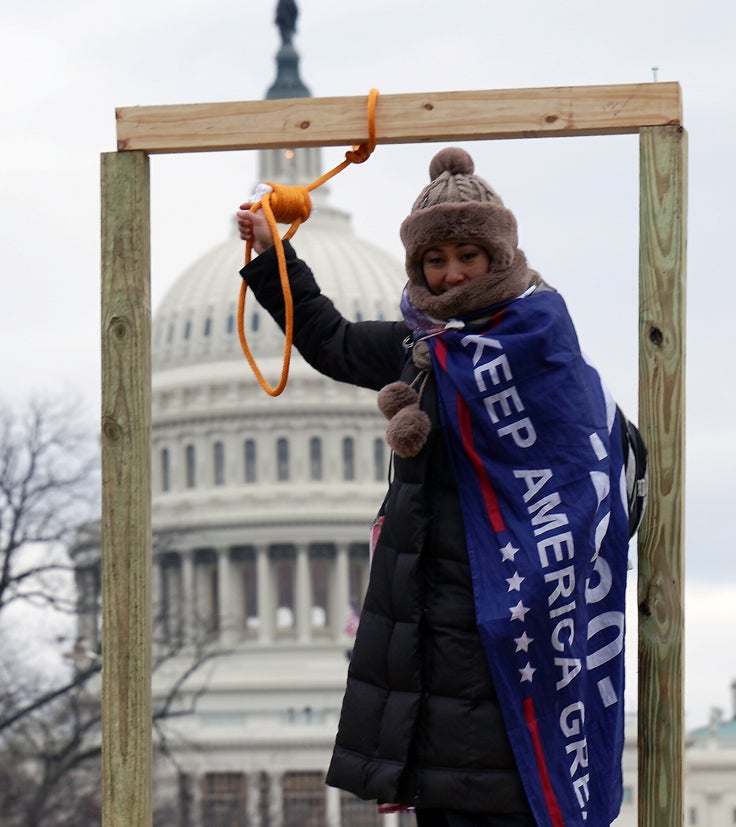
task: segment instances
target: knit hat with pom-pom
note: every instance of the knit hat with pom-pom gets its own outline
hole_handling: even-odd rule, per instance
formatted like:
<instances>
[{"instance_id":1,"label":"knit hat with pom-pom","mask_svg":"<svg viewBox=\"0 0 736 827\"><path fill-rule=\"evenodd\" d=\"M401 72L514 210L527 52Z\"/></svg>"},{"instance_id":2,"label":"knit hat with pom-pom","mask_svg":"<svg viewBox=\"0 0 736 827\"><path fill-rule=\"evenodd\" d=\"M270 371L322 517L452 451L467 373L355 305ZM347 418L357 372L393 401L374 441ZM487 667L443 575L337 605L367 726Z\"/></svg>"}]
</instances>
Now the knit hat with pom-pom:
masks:
<instances>
[{"instance_id":1,"label":"knit hat with pom-pom","mask_svg":"<svg viewBox=\"0 0 736 827\"><path fill-rule=\"evenodd\" d=\"M500 197L484 179L474 174L474 161L464 149L449 146L436 154L429 165L430 182L420 193L399 230L406 253L406 268L409 279L408 294L415 307L437 318L448 319L518 296L531 284L535 274L528 270L525 256L518 248L517 224L513 213L505 207ZM439 295L433 294L428 287L422 271L422 255L433 243L458 240L472 241L486 249L491 260L488 274Z\"/></svg>"}]
</instances>

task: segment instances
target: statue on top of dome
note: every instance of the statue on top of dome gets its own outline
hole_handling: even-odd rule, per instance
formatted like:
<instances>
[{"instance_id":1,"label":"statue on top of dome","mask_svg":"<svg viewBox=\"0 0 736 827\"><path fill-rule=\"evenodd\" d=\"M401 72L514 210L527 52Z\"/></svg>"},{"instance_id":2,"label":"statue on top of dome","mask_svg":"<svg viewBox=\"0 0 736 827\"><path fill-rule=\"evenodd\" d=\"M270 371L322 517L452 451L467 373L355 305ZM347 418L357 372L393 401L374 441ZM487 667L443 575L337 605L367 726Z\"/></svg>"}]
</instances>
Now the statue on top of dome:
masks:
<instances>
[{"instance_id":1,"label":"statue on top of dome","mask_svg":"<svg viewBox=\"0 0 736 827\"><path fill-rule=\"evenodd\" d=\"M283 43L291 43L292 37L296 29L296 20L298 15L298 11L295 0L279 0L277 7L275 21L280 32Z\"/></svg>"}]
</instances>

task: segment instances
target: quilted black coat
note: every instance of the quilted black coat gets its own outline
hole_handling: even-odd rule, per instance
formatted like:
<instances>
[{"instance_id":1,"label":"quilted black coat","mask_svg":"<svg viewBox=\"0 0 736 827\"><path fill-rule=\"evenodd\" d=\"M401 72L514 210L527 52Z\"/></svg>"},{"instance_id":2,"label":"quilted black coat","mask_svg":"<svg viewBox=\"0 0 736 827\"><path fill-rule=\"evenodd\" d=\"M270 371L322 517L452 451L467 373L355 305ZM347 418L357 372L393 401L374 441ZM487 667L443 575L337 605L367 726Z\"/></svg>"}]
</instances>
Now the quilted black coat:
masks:
<instances>
[{"instance_id":1,"label":"quilted black coat","mask_svg":"<svg viewBox=\"0 0 736 827\"><path fill-rule=\"evenodd\" d=\"M371 568L370 579L348 672L347 686L327 784L350 791L362 799L486 813L529 812L476 625L471 579L458 491L439 424L435 389L430 377L422 396L422 406L432 421L432 430L424 449L413 459L394 458L393 477L385 503L385 519ZM287 242L285 246L295 313L295 346L311 365L334 379L377 390L399 378L411 383L417 372L412 362L409 330L403 322L347 322L320 292L310 272ZM283 302L273 249L255 258L241 273L261 303L283 327Z\"/></svg>"}]
</instances>

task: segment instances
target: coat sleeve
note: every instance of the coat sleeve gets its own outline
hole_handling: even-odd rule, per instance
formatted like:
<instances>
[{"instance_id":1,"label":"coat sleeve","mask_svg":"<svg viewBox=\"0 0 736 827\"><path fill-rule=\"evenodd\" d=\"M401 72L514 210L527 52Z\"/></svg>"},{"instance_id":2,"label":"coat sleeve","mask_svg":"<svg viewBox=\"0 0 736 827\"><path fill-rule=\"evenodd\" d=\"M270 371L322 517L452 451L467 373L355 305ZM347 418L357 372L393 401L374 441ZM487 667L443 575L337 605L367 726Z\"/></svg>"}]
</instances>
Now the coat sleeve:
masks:
<instances>
[{"instance_id":1,"label":"coat sleeve","mask_svg":"<svg viewBox=\"0 0 736 827\"><path fill-rule=\"evenodd\" d=\"M407 352L404 342L409 332L405 322L382 322L378 321L352 322L344 318L329 298L322 294L308 266L298 258L292 246L286 241L284 247L294 312L294 344L305 360L321 373L335 380L377 390L399 377ZM255 258L241 270L241 275L257 299L283 330L285 326L285 311L275 250L271 248Z\"/></svg>"}]
</instances>

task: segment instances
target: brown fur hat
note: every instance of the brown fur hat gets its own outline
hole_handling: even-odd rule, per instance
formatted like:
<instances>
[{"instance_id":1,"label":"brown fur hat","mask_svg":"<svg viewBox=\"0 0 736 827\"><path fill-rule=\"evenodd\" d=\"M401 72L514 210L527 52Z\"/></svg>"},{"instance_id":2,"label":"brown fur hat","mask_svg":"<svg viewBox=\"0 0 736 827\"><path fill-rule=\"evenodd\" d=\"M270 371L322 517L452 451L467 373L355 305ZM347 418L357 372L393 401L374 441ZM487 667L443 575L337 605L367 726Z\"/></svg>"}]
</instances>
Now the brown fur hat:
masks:
<instances>
[{"instance_id":1,"label":"brown fur hat","mask_svg":"<svg viewBox=\"0 0 736 827\"><path fill-rule=\"evenodd\" d=\"M525 256L518 248L517 224L513 213L505 207L500 197L484 179L474 174L474 161L464 149L448 146L435 155L430 164L430 183L420 193L400 228L400 235L406 251L406 268L409 280L408 294L415 307L437 318L445 319L466 314L519 295L532 283L533 275L528 269ZM491 265L487 275L439 295L433 294L427 286L422 269L422 254L433 242L467 239L484 247L490 255Z\"/></svg>"}]
</instances>

